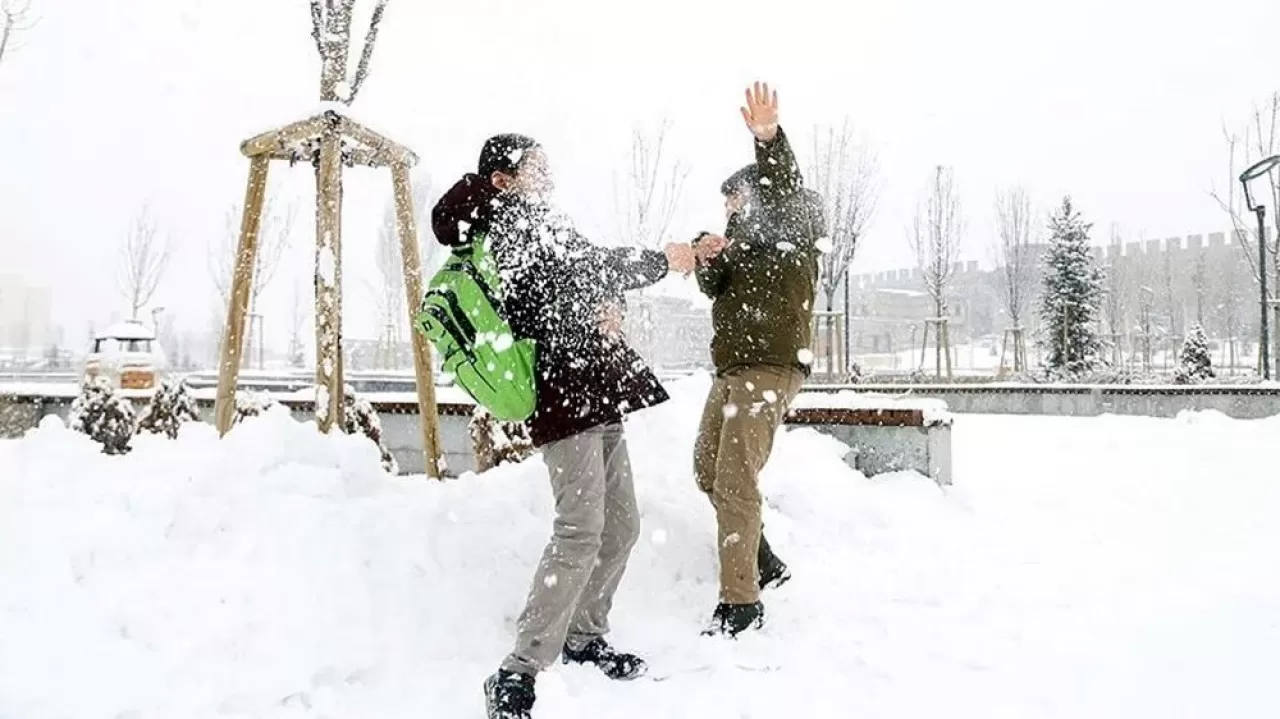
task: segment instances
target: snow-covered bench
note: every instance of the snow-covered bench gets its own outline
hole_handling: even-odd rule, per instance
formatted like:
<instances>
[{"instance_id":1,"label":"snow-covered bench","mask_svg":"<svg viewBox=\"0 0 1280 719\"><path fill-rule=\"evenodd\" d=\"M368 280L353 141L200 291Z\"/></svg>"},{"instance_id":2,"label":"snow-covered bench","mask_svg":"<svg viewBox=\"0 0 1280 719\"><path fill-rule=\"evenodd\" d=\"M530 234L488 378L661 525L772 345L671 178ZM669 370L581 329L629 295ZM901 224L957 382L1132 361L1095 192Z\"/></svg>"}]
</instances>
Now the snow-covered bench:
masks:
<instances>
[{"instance_id":1,"label":"snow-covered bench","mask_svg":"<svg viewBox=\"0 0 1280 719\"><path fill-rule=\"evenodd\" d=\"M950 485L952 481L951 436L952 418L945 404L938 400L903 398L880 394L860 393L846 390L838 392L804 391L797 397L787 418L788 426L810 426L849 445L853 450L845 457L848 464L868 476L903 470L913 470L930 477L940 485Z\"/></svg>"}]
</instances>

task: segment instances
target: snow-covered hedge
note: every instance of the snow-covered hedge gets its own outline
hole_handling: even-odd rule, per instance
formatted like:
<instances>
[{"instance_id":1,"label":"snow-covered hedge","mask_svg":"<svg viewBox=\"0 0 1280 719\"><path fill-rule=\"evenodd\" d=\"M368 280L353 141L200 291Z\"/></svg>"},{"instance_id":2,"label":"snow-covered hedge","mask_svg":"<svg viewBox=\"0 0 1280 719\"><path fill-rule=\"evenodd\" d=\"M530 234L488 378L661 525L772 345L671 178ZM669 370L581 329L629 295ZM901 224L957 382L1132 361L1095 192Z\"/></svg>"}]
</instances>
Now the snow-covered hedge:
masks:
<instances>
[{"instance_id":1,"label":"snow-covered hedge","mask_svg":"<svg viewBox=\"0 0 1280 719\"><path fill-rule=\"evenodd\" d=\"M483 472L503 464L517 464L533 454L533 446L525 426L521 423L496 421L492 415L483 407L477 406L473 412L469 428L478 472Z\"/></svg>"},{"instance_id":2,"label":"snow-covered hedge","mask_svg":"<svg viewBox=\"0 0 1280 719\"><path fill-rule=\"evenodd\" d=\"M351 386L347 385L344 389L344 431L348 434L362 434L374 442L380 450L382 468L390 474L398 474L398 464L383 440L380 418L367 399L358 397Z\"/></svg>"},{"instance_id":3,"label":"snow-covered hedge","mask_svg":"<svg viewBox=\"0 0 1280 719\"><path fill-rule=\"evenodd\" d=\"M138 432L146 431L155 434L163 434L172 439L176 439L182 424L199 420L199 414L195 400L186 381L166 377L162 381L138 424Z\"/></svg>"},{"instance_id":4,"label":"snow-covered hedge","mask_svg":"<svg viewBox=\"0 0 1280 719\"><path fill-rule=\"evenodd\" d=\"M136 415L131 403L119 394L107 378L99 376L85 383L79 396L73 401L68 419L68 426L75 431L88 435L92 440L102 445L104 453L114 455L126 454L131 450L130 441L135 433Z\"/></svg>"}]
</instances>

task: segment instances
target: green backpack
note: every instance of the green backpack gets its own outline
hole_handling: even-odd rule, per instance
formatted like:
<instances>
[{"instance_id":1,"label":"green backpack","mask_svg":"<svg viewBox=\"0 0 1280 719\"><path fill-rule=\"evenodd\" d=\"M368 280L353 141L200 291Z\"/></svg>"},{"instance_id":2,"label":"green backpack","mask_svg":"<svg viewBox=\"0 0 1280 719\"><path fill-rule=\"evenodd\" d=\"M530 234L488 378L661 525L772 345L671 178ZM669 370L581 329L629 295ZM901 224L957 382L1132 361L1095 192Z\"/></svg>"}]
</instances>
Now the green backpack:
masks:
<instances>
[{"instance_id":1,"label":"green backpack","mask_svg":"<svg viewBox=\"0 0 1280 719\"><path fill-rule=\"evenodd\" d=\"M433 277L416 316L416 326L432 343L441 356L443 367L470 396L500 421L524 422L533 414L536 402L535 379L535 346L532 340L516 340L504 315L499 277L487 251L484 236L467 245L455 249L447 262Z\"/></svg>"}]
</instances>

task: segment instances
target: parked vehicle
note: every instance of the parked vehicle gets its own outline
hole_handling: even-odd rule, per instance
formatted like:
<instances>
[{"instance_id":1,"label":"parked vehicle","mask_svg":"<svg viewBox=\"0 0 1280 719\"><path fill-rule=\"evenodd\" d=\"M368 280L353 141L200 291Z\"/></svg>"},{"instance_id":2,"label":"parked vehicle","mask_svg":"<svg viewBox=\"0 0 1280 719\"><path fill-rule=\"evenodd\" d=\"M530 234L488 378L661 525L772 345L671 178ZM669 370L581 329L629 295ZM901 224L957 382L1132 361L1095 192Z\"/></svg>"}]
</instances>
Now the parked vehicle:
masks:
<instances>
[{"instance_id":1,"label":"parked vehicle","mask_svg":"<svg viewBox=\"0 0 1280 719\"><path fill-rule=\"evenodd\" d=\"M106 376L116 388L131 390L146 390L155 388L166 367L166 358L153 329L136 320L130 320L107 328L96 335L85 365L83 378L87 381L98 376Z\"/></svg>"}]
</instances>

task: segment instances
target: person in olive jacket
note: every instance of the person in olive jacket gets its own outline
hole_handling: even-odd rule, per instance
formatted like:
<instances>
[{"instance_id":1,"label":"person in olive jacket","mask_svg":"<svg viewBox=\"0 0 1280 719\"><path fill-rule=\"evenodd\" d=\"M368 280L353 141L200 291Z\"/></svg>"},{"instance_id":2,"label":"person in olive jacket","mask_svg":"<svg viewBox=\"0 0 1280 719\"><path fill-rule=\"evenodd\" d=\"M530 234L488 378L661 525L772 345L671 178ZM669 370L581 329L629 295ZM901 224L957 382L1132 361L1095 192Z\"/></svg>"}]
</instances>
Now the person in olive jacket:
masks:
<instances>
[{"instance_id":1,"label":"person in olive jacket","mask_svg":"<svg viewBox=\"0 0 1280 719\"><path fill-rule=\"evenodd\" d=\"M547 466L556 507L552 536L538 564L518 626L514 649L485 683L486 702L492 719L528 719L535 699L535 676L558 658L597 666L612 679L633 679L645 671L645 662L636 655L616 650L605 640L612 603L639 532L639 517L623 424L625 415L669 399L658 379L622 336L620 307L625 292L655 284L672 271L687 273L694 269L695 256L689 244L669 244L663 252L597 246L583 237L548 198L553 186L545 152L537 142L525 136L509 134L489 138L482 150L476 173L464 176L432 209L432 228L439 242L457 247L484 237L501 283L501 310L516 338L535 341L535 411L526 425Z\"/></svg>"},{"instance_id":2,"label":"person in olive jacket","mask_svg":"<svg viewBox=\"0 0 1280 719\"><path fill-rule=\"evenodd\" d=\"M712 299L713 340L711 349L716 376L705 407L695 446L695 472L699 488L711 498L717 516L720 566L720 597L707 633L733 636L764 623L760 590L782 584L791 576L785 564L775 556L763 536L762 503L757 477L770 456L775 435L809 371L812 315L818 278L819 239L826 233L819 195L805 189L795 156L778 121L777 93L758 83L747 91L743 116L754 137L756 162L734 173L722 186L728 219L724 237L703 233L694 244L699 260L697 278L701 291Z\"/></svg>"}]
</instances>

